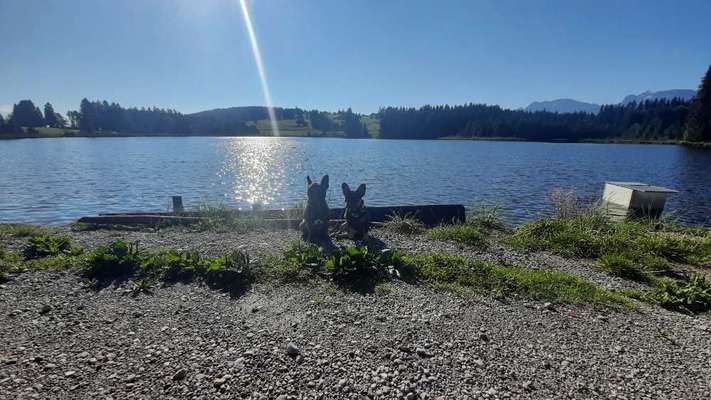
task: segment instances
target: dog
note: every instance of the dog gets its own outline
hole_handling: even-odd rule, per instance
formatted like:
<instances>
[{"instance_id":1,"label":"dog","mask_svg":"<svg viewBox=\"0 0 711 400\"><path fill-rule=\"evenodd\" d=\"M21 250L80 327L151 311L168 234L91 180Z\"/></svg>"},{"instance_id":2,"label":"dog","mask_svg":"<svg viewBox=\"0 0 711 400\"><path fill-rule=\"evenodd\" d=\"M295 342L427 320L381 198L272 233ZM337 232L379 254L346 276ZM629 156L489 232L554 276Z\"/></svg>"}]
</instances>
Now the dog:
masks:
<instances>
[{"instance_id":1,"label":"dog","mask_svg":"<svg viewBox=\"0 0 711 400\"><path fill-rule=\"evenodd\" d=\"M350 238L357 241L362 241L367 240L370 220L368 211L364 204L363 198L366 191L366 185L361 183L355 191L351 191L347 183L343 183L342 188L345 199L346 207L344 213L344 219L347 221L342 225L342 229L345 230Z\"/></svg>"},{"instance_id":2,"label":"dog","mask_svg":"<svg viewBox=\"0 0 711 400\"><path fill-rule=\"evenodd\" d=\"M303 219L299 225L302 235L303 240L309 242L321 242L326 240L328 236L329 220L330 212L326 200L326 195L329 185L329 178L326 174L322 179L320 183L312 182L311 178L307 175L307 202L304 211Z\"/></svg>"}]
</instances>

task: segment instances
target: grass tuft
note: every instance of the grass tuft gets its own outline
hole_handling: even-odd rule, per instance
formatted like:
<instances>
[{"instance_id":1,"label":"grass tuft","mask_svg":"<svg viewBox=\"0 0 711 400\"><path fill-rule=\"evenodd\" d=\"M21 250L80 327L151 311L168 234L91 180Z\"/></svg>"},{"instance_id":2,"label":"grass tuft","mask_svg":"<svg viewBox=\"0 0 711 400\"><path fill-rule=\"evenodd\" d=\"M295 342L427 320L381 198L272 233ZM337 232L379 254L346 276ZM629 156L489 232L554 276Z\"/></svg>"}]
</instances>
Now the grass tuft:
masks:
<instances>
[{"instance_id":1,"label":"grass tuft","mask_svg":"<svg viewBox=\"0 0 711 400\"><path fill-rule=\"evenodd\" d=\"M407 235L413 235L420 234L426 230L426 226L418 219L411 215L402 215L394 214L387 217L387 219L383 225L385 229L395 232Z\"/></svg>"},{"instance_id":2,"label":"grass tuft","mask_svg":"<svg viewBox=\"0 0 711 400\"><path fill-rule=\"evenodd\" d=\"M37 236L41 235L46 234L45 229L35 226L31 225L19 224L0 224L0 233L2 233L17 237L24 237Z\"/></svg>"},{"instance_id":3,"label":"grass tuft","mask_svg":"<svg viewBox=\"0 0 711 400\"><path fill-rule=\"evenodd\" d=\"M606 255L601 258L599 262L602 267L613 275L639 282L649 282L651 279L650 275L637 263L624 255Z\"/></svg>"},{"instance_id":4,"label":"grass tuft","mask_svg":"<svg viewBox=\"0 0 711 400\"><path fill-rule=\"evenodd\" d=\"M454 241L468 245L478 247L485 247L487 243L487 239L488 235L487 231L478 226L468 223L458 223L454 224L447 224L438 226L431 229L426 233L430 238L438 240L449 240Z\"/></svg>"}]
</instances>

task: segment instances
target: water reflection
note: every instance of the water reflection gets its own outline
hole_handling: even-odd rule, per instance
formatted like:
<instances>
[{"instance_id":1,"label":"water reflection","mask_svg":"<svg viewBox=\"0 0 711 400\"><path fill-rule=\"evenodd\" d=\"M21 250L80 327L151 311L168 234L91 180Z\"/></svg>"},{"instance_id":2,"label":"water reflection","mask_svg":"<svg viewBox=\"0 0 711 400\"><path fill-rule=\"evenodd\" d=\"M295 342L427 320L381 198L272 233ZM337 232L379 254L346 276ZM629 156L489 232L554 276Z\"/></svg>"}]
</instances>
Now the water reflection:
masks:
<instances>
[{"instance_id":1,"label":"water reflection","mask_svg":"<svg viewBox=\"0 0 711 400\"><path fill-rule=\"evenodd\" d=\"M226 195L230 196L229 200L241 205L252 205L256 204L269 205L273 203L280 192L284 189L285 171L284 161L290 148L285 143L269 138L251 138L249 139L228 139L223 141L225 156L224 163L218 174L222 180L230 189Z\"/></svg>"}]
</instances>

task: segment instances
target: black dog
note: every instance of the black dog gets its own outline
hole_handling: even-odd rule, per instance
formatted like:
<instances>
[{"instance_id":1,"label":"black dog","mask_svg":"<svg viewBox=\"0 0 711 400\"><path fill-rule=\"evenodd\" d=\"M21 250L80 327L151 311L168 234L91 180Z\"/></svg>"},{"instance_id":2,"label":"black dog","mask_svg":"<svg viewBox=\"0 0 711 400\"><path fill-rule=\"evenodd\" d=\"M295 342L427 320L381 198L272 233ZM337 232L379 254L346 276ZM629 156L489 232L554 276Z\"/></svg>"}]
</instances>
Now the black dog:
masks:
<instances>
[{"instance_id":1,"label":"black dog","mask_svg":"<svg viewBox=\"0 0 711 400\"><path fill-rule=\"evenodd\" d=\"M328 206L325 199L329 184L329 178L326 174L319 183L312 182L311 178L307 175L307 203L304 212L303 220L300 224L300 228L303 240L310 242L318 242L325 241L328 236L329 218L330 214Z\"/></svg>"},{"instance_id":2,"label":"black dog","mask_svg":"<svg viewBox=\"0 0 711 400\"><path fill-rule=\"evenodd\" d=\"M366 184L361 184L355 191L351 191L347 183L343 183L342 188L346 204L344 215L346 221L342 227L348 234L351 239L361 241L367 240L369 224L370 223L369 214L363 200L366 190Z\"/></svg>"}]
</instances>

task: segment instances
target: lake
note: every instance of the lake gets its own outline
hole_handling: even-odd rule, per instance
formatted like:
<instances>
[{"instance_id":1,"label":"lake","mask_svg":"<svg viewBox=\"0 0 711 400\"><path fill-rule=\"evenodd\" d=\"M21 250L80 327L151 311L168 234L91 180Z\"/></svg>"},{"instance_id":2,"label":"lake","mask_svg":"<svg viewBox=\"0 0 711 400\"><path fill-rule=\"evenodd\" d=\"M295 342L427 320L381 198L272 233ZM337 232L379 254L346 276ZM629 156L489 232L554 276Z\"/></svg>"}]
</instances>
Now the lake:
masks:
<instances>
[{"instance_id":1,"label":"lake","mask_svg":"<svg viewBox=\"0 0 711 400\"><path fill-rule=\"evenodd\" d=\"M358 140L303 138L144 137L140 138L77 138L0 140L0 222L59 224L102 212L143 211L167 211L170 206L170 195L182 195L187 209L203 204L248 207L258 202L268 208L292 207L305 201L305 178L307 174L318 179L327 172L332 183L327 198L330 206L342 206L341 181L352 185L367 182L366 205L461 203L468 206L485 203L502 205L511 221L521 222L551 211L547 198L553 187L573 189L590 201L600 197L605 180L638 181L672 188L680 191L669 199L666 210L684 222L711 225L711 151L670 145L571 144L516 142L456 141Z\"/></svg>"}]
</instances>

